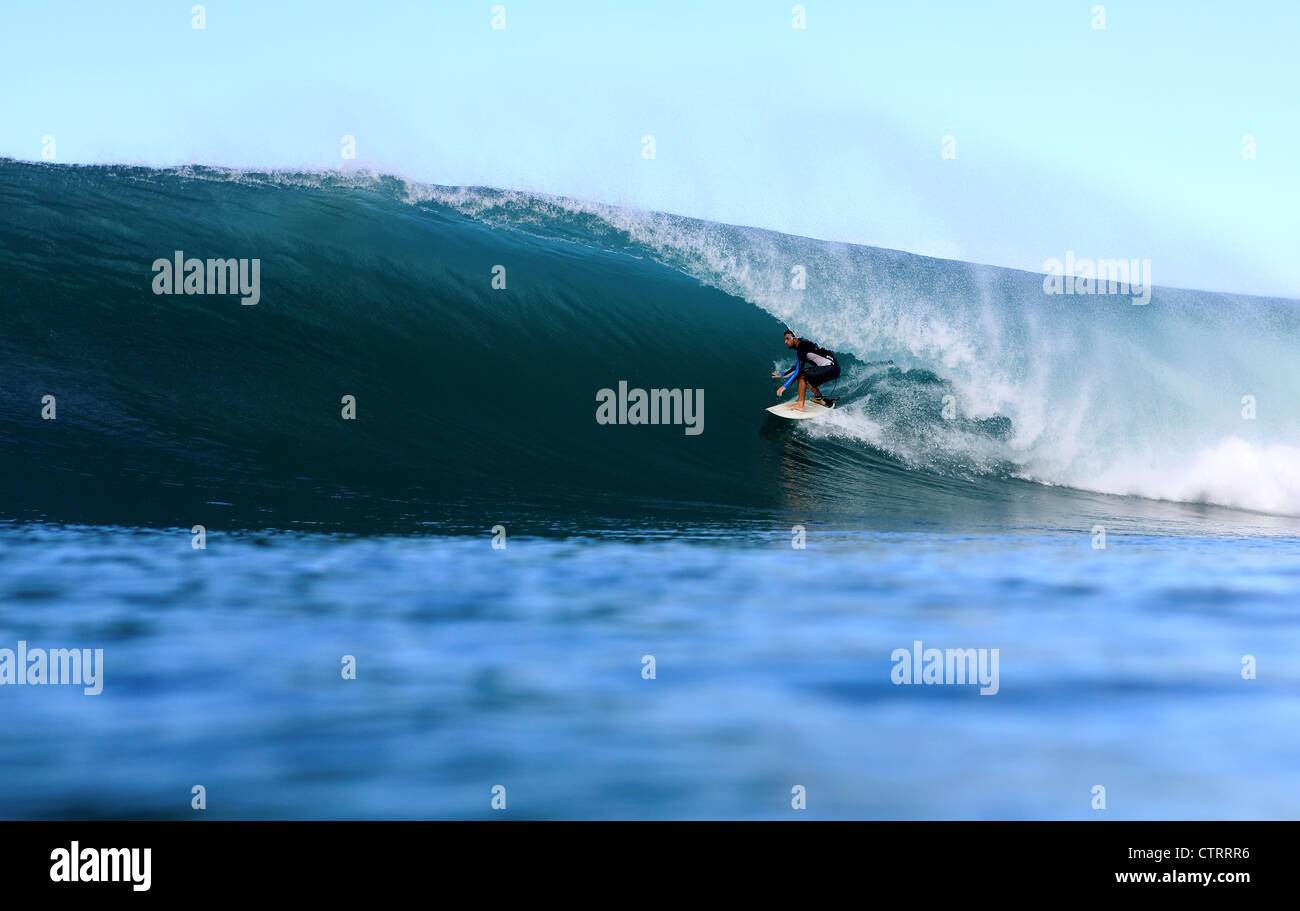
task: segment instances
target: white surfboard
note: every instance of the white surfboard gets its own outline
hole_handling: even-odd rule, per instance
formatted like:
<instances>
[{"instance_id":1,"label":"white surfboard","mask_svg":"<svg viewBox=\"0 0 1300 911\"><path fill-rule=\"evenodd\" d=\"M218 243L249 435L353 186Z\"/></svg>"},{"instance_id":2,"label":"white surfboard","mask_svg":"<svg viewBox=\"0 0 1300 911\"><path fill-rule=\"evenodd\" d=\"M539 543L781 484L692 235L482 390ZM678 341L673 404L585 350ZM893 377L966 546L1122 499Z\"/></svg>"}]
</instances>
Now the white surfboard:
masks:
<instances>
[{"instance_id":1,"label":"white surfboard","mask_svg":"<svg viewBox=\"0 0 1300 911\"><path fill-rule=\"evenodd\" d=\"M789 403L781 403L767 408L766 411L779 417L798 420L815 418L834 408L834 401L829 407L816 404L810 400L806 400L804 404L804 410L800 411L789 407Z\"/></svg>"}]
</instances>

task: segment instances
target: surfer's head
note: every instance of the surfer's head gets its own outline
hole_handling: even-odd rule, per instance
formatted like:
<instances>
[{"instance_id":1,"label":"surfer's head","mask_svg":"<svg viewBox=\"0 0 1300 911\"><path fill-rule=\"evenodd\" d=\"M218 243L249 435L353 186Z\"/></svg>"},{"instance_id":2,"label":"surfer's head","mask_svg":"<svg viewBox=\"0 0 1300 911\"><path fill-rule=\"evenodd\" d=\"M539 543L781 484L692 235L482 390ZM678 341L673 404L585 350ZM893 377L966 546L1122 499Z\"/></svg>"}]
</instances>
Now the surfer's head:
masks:
<instances>
[{"instance_id":1,"label":"surfer's head","mask_svg":"<svg viewBox=\"0 0 1300 911\"><path fill-rule=\"evenodd\" d=\"M787 329L784 336L784 343L789 348L794 348L797 346L799 339L792 331Z\"/></svg>"}]
</instances>

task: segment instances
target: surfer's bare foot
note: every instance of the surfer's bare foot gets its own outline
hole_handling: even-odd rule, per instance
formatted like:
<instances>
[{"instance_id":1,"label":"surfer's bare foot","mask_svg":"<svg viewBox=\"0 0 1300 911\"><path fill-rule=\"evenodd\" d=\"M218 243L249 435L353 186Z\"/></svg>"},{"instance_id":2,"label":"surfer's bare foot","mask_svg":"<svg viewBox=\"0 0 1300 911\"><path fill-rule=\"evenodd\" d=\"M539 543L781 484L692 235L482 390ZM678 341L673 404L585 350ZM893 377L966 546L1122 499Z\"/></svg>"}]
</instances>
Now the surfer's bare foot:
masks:
<instances>
[{"instance_id":1,"label":"surfer's bare foot","mask_svg":"<svg viewBox=\"0 0 1300 911\"><path fill-rule=\"evenodd\" d=\"M787 408L794 410L804 411L805 409L803 405L796 403L792 403L788 405L787 404Z\"/></svg>"}]
</instances>

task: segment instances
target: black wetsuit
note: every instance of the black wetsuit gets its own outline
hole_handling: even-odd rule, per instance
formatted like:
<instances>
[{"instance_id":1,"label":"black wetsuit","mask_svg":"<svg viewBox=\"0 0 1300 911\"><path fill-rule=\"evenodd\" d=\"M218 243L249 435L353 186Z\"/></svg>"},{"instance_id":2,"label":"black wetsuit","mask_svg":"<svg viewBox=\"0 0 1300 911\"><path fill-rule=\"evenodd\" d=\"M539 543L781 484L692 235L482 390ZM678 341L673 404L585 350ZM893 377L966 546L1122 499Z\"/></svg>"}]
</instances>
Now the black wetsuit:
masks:
<instances>
[{"instance_id":1,"label":"black wetsuit","mask_svg":"<svg viewBox=\"0 0 1300 911\"><path fill-rule=\"evenodd\" d=\"M797 360L795 366L783 376L789 376L782 388L788 387L802 374L807 383L815 388L840 376L840 368L833 353L806 339L800 339L796 347Z\"/></svg>"}]
</instances>

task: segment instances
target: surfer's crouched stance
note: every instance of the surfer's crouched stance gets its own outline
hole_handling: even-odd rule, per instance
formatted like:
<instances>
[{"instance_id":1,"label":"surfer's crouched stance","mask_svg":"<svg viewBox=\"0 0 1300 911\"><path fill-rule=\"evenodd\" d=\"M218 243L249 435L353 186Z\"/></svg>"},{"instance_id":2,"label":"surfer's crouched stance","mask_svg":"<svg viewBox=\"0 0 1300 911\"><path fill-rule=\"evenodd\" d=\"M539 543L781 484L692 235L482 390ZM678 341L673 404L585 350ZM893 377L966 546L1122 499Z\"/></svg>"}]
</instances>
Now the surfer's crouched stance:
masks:
<instances>
[{"instance_id":1,"label":"surfer's crouched stance","mask_svg":"<svg viewBox=\"0 0 1300 911\"><path fill-rule=\"evenodd\" d=\"M791 330L786 330L784 340L787 347L795 350L797 354L796 364L784 373L773 372L772 378L789 377L776 393L779 398L793 381L798 380L798 401L786 407L802 411L807 390L811 388L816 405L829 405L820 392L819 386L840 376L840 368L833 353L810 341L798 338Z\"/></svg>"}]
</instances>

